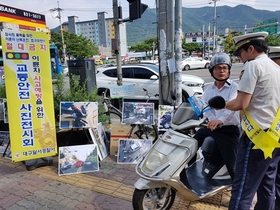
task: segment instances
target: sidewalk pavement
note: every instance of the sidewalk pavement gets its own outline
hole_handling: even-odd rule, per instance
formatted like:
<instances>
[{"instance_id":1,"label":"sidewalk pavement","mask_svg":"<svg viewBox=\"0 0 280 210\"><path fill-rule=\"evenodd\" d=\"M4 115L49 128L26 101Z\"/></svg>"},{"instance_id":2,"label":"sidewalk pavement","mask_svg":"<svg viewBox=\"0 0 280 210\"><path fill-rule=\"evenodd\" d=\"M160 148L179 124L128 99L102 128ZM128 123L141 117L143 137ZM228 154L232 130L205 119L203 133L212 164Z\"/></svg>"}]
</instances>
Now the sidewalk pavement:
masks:
<instances>
[{"instance_id":1,"label":"sidewalk pavement","mask_svg":"<svg viewBox=\"0 0 280 210\"><path fill-rule=\"evenodd\" d=\"M0 157L0 162L1 166L0 173L0 209L7 210L68 210L72 209L83 210L132 210L132 196L134 189L133 183L139 178L135 171L135 165L125 164L116 164L116 156L108 156L100 162L100 170L97 172L58 176L58 168L57 157L54 157L54 163L50 166L44 166L31 171L27 171L25 165L21 162L16 163L6 158ZM183 201L177 196L171 210L225 210L228 208L224 205L229 201L231 191L227 190L222 193L213 196L209 198L194 202Z\"/></svg>"}]
</instances>

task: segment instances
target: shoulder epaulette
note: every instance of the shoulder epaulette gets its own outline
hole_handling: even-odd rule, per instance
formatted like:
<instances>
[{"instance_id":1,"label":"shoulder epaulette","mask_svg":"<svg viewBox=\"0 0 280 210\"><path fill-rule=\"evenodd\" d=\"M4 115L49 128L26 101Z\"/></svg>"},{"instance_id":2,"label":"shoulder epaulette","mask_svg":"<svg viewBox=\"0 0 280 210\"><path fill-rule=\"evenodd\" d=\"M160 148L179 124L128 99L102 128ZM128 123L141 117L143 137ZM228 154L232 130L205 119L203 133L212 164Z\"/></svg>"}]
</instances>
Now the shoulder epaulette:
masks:
<instances>
[{"instance_id":1,"label":"shoulder epaulette","mask_svg":"<svg viewBox=\"0 0 280 210\"><path fill-rule=\"evenodd\" d=\"M244 70L242 70L239 75L239 80L241 80L242 76L243 76Z\"/></svg>"}]
</instances>

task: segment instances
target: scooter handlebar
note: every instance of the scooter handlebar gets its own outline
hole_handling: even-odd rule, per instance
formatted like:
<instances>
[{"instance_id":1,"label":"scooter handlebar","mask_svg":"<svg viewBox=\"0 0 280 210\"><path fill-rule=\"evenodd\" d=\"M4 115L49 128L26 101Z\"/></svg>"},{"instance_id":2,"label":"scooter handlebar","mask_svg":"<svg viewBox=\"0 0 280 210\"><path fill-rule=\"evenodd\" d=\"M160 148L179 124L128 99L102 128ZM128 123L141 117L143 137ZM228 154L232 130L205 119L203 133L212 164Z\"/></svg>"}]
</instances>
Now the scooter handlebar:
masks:
<instances>
[{"instance_id":1,"label":"scooter handlebar","mask_svg":"<svg viewBox=\"0 0 280 210\"><path fill-rule=\"evenodd\" d=\"M223 97L219 96L216 96L212 98L208 101L209 106L212 108L218 109L222 109L225 108L226 103Z\"/></svg>"}]
</instances>

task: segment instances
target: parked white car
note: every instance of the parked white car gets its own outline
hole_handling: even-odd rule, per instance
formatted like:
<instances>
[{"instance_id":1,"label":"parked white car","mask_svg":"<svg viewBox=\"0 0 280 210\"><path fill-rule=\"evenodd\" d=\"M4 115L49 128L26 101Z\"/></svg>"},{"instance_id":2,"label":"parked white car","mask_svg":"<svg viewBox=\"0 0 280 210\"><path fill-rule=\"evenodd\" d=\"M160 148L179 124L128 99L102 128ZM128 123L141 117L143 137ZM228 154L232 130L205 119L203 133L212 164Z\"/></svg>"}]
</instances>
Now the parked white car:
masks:
<instances>
[{"instance_id":1,"label":"parked white car","mask_svg":"<svg viewBox=\"0 0 280 210\"><path fill-rule=\"evenodd\" d=\"M208 69L210 62L209 60L205 60L201 58L197 57L188 57L190 58L185 58L187 59L182 60L181 64L182 68L182 70L186 70L202 68L206 68Z\"/></svg>"},{"instance_id":2,"label":"parked white car","mask_svg":"<svg viewBox=\"0 0 280 210\"><path fill-rule=\"evenodd\" d=\"M144 92L143 93L143 88L147 89L149 93L154 95L159 93L159 67L154 64L134 64L122 65L122 85L134 85L135 94L132 99L143 100L147 99ZM117 86L117 66L101 68L100 67L97 71L96 77L98 92L100 96L104 90ZM199 95L203 93L204 81L202 78L196 76L190 75L182 74L182 100L185 101L190 96L197 94ZM158 100L158 97L153 96L149 99L154 100Z\"/></svg>"}]
</instances>

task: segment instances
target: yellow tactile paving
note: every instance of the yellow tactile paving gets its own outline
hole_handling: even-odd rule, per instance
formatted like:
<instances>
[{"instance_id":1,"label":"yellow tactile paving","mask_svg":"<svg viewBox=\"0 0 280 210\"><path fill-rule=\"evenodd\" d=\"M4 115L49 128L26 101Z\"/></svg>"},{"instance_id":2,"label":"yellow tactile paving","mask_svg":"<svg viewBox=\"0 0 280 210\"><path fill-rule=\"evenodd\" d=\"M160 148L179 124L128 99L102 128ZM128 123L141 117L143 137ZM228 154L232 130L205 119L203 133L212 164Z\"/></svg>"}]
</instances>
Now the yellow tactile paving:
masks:
<instances>
[{"instance_id":1,"label":"yellow tactile paving","mask_svg":"<svg viewBox=\"0 0 280 210\"><path fill-rule=\"evenodd\" d=\"M120 186L113 194L113 196L124 199L124 200L128 200L130 201L132 200L132 196L134 191L134 187L132 186L124 185L124 184Z\"/></svg>"},{"instance_id":2,"label":"yellow tactile paving","mask_svg":"<svg viewBox=\"0 0 280 210\"><path fill-rule=\"evenodd\" d=\"M80 184L86 184L90 186L89 190L90 189L92 188L92 186L98 185L98 182L99 184L102 180L103 179L91 176L85 175L76 182L75 185Z\"/></svg>"}]
</instances>

